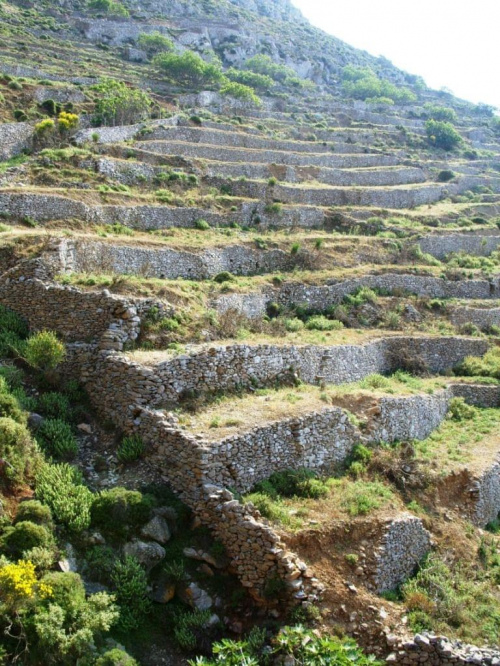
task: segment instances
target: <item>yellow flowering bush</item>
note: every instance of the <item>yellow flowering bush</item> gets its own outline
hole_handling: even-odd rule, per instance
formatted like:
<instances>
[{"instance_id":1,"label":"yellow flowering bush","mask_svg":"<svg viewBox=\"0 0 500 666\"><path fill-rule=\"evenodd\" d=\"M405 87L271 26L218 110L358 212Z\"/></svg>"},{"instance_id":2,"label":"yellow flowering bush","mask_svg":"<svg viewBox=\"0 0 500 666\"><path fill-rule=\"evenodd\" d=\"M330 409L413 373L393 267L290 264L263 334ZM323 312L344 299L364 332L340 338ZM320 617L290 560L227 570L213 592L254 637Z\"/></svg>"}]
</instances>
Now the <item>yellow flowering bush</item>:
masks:
<instances>
[{"instance_id":1,"label":"yellow flowering bush","mask_svg":"<svg viewBox=\"0 0 500 666\"><path fill-rule=\"evenodd\" d=\"M16 563L10 563L0 567L0 598L8 607L16 608L33 599L43 599L51 596L52 590L50 586L38 580L36 574L34 564L30 561L21 560Z\"/></svg>"},{"instance_id":2,"label":"yellow flowering bush","mask_svg":"<svg viewBox=\"0 0 500 666\"><path fill-rule=\"evenodd\" d=\"M76 114L63 111L58 115L58 125L60 131L69 131L77 128L79 120L79 116Z\"/></svg>"}]
</instances>

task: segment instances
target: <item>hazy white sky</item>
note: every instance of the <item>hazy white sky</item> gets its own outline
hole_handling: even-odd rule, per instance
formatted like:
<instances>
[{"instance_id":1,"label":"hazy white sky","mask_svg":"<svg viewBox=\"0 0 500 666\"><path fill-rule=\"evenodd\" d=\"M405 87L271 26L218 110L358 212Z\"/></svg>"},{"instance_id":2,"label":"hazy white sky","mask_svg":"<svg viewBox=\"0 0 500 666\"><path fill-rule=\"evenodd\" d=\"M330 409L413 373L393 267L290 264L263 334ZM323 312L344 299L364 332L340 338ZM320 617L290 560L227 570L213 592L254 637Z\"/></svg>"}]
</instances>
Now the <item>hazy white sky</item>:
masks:
<instances>
[{"instance_id":1,"label":"hazy white sky","mask_svg":"<svg viewBox=\"0 0 500 666\"><path fill-rule=\"evenodd\" d=\"M460 0L358 0L291 0L314 25L352 45L376 56L383 55L400 68L413 74L421 75L431 88L447 87L456 95L474 102L482 102L500 107L500 0L475 0L468 2Z\"/></svg>"}]
</instances>

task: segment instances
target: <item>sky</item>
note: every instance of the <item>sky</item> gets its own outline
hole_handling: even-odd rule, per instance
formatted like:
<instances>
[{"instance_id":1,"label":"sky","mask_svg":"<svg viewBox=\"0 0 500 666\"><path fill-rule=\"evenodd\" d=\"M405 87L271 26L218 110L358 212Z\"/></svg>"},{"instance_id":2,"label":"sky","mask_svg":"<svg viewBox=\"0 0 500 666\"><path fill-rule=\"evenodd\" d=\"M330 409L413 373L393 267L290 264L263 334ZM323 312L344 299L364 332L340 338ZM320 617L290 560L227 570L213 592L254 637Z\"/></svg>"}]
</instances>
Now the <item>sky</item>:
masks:
<instances>
[{"instance_id":1,"label":"sky","mask_svg":"<svg viewBox=\"0 0 500 666\"><path fill-rule=\"evenodd\" d=\"M376 56L384 55L396 66L408 72L422 76L429 87L437 89L447 88L457 96L477 103L481 102L500 107L500 0L475 0L469 3L461 0L359 0L292 0L293 4L316 26L352 45Z\"/></svg>"}]
</instances>

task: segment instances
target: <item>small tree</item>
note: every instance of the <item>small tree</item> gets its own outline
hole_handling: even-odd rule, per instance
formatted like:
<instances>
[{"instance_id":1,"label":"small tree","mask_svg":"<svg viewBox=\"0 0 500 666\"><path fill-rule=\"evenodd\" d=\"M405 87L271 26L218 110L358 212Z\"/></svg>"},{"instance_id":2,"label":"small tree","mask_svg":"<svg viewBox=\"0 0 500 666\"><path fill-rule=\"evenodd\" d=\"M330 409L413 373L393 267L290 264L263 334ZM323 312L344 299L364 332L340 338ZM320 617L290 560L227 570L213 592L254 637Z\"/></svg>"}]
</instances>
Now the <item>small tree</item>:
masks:
<instances>
[{"instance_id":1,"label":"small tree","mask_svg":"<svg viewBox=\"0 0 500 666\"><path fill-rule=\"evenodd\" d=\"M252 88L243 84L231 81L227 81L222 86L219 93L244 101L249 102L256 106L261 106L261 101Z\"/></svg>"},{"instance_id":2,"label":"small tree","mask_svg":"<svg viewBox=\"0 0 500 666\"><path fill-rule=\"evenodd\" d=\"M31 335L26 341L25 346L25 361L32 367L43 372L54 370L64 359L66 352L64 343L57 339L56 334L51 331L44 330Z\"/></svg>"},{"instance_id":3,"label":"small tree","mask_svg":"<svg viewBox=\"0 0 500 666\"><path fill-rule=\"evenodd\" d=\"M121 3L116 0L90 0L89 5L88 5L91 10L98 11L109 15L127 18L130 14L128 10Z\"/></svg>"},{"instance_id":4,"label":"small tree","mask_svg":"<svg viewBox=\"0 0 500 666\"><path fill-rule=\"evenodd\" d=\"M191 51L187 51L181 55L171 53L159 53L153 60L153 64L166 73L167 77L178 84L187 86L214 85L221 82L223 78L221 66L219 62L210 63L206 62L197 54Z\"/></svg>"},{"instance_id":5,"label":"small tree","mask_svg":"<svg viewBox=\"0 0 500 666\"><path fill-rule=\"evenodd\" d=\"M435 120L448 122L454 124L458 121L457 113L451 108L428 103L424 105L424 110L429 118Z\"/></svg>"},{"instance_id":6,"label":"small tree","mask_svg":"<svg viewBox=\"0 0 500 666\"><path fill-rule=\"evenodd\" d=\"M257 90L266 91L274 86L274 81L270 76L250 71L238 70L234 68L231 68L225 72L226 77L231 81L245 85Z\"/></svg>"},{"instance_id":7,"label":"small tree","mask_svg":"<svg viewBox=\"0 0 500 666\"><path fill-rule=\"evenodd\" d=\"M149 95L144 91L134 88L128 87L124 82L108 78L103 80L92 89L98 94L98 98L95 108L97 124L112 125L131 124L145 119L149 116L153 102Z\"/></svg>"},{"instance_id":8,"label":"small tree","mask_svg":"<svg viewBox=\"0 0 500 666\"><path fill-rule=\"evenodd\" d=\"M429 119L426 123L425 127L428 140L430 144L448 151L452 150L463 142L462 138L451 123Z\"/></svg>"},{"instance_id":9,"label":"small tree","mask_svg":"<svg viewBox=\"0 0 500 666\"><path fill-rule=\"evenodd\" d=\"M147 52L150 57L158 53L165 52L171 52L174 48L174 44L172 40L157 31L152 33L140 33L138 40L138 45Z\"/></svg>"}]
</instances>

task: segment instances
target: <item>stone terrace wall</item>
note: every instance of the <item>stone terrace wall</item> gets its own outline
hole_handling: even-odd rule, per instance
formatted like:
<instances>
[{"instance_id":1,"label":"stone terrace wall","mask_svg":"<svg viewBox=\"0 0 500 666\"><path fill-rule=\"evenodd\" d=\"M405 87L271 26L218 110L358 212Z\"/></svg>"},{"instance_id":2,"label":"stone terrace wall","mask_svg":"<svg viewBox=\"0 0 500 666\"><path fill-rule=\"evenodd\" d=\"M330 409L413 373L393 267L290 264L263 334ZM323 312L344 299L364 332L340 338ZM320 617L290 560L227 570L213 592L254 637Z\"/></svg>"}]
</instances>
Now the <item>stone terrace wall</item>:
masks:
<instances>
[{"instance_id":1,"label":"stone terrace wall","mask_svg":"<svg viewBox=\"0 0 500 666\"><path fill-rule=\"evenodd\" d=\"M475 664L481 664L485 666L498 666L500 662L500 650L480 648L457 641L452 641L445 637L425 633L416 635L413 640L400 644L397 648L387 659L387 663L409 666L422 663L432 666L455 666Z\"/></svg>"},{"instance_id":2,"label":"stone terrace wall","mask_svg":"<svg viewBox=\"0 0 500 666\"><path fill-rule=\"evenodd\" d=\"M500 235L452 234L441 236L431 235L419 240L419 244L423 252L428 253L439 259L443 259L449 254L453 252L464 252L468 254L483 256L488 256L500 246Z\"/></svg>"},{"instance_id":3,"label":"stone terrace wall","mask_svg":"<svg viewBox=\"0 0 500 666\"><path fill-rule=\"evenodd\" d=\"M380 545L375 554L376 565L375 584L377 593L382 593L394 589L413 574L418 564L431 549L431 535L423 526L420 519L410 514L404 514L395 520L391 519L387 522L387 526Z\"/></svg>"},{"instance_id":4,"label":"stone terrace wall","mask_svg":"<svg viewBox=\"0 0 500 666\"><path fill-rule=\"evenodd\" d=\"M325 147L324 143L290 140L277 140L264 136L256 136L245 132L227 131L212 129L189 127L178 127L172 128L166 128L158 127L150 132L145 133L141 138L148 140L175 142L184 142L214 146L269 150L289 151L296 153L331 153L333 149L338 153L357 154L366 150L363 146L351 143L343 143L337 140L333 145Z\"/></svg>"},{"instance_id":5,"label":"stone terrace wall","mask_svg":"<svg viewBox=\"0 0 500 666\"><path fill-rule=\"evenodd\" d=\"M291 166L315 166L333 168L344 168L366 166L392 166L399 162L392 156L387 156L379 154L321 153L296 153L279 150L263 149L252 149L191 143L176 141L143 140L139 142L138 147L148 151L162 155L174 155L202 159L231 162L255 162L267 164L285 164Z\"/></svg>"},{"instance_id":6,"label":"stone terrace wall","mask_svg":"<svg viewBox=\"0 0 500 666\"><path fill-rule=\"evenodd\" d=\"M322 311L332 305L340 304L344 297L363 287L368 287L390 293L396 290L403 291L425 297L440 298L485 299L498 298L500 294L499 278L495 278L491 281L478 279L474 280L452 281L434 277L408 274L387 273L380 275L368 275L321 286L314 286L297 283L284 284L280 289L269 288L262 292L242 294L226 294L216 298L215 307L220 312L236 310L249 317L260 317L266 314L267 303L274 302L286 307L294 305L306 305L312 309Z\"/></svg>"},{"instance_id":7,"label":"stone terrace wall","mask_svg":"<svg viewBox=\"0 0 500 666\"><path fill-rule=\"evenodd\" d=\"M215 390L229 390L257 385L270 385L293 371L303 382L315 384L322 382L335 383L355 382L372 373L386 373L397 369L402 355L409 355L417 358L434 373L443 372L456 366L468 355L482 355L487 351L489 344L486 340L477 338L413 337L395 336L369 342L363 345L313 346L244 345L216 346L188 355L182 355L157 364L151 370L164 386L162 397L157 399L155 404L162 402L177 402L184 394L195 392L206 393Z\"/></svg>"},{"instance_id":8,"label":"stone terrace wall","mask_svg":"<svg viewBox=\"0 0 500 666\"><path fill-rule=\"evenodd\" d=\"M47 282L36 277L28 277L33 268L24 264L4 274L0 280L0 303L12 309L25 318L31 328L35 330L48 329L55 330L67 341L99 341L100 348L120 351L127 342L137 339L140 329L141 317L154 305L171 314L173 309L147 299L127 299L112 295L105 290L101 292L87 292Z\"/></svg>"},{"instance_id":9,"label":"stone terrace wall","mask_svg":"<svg viewBox=\"0 0 500 666\"><path fill-rule=\"evenodd\" d=\"M25 122L15 123L0 124L0 161L8 160L21 152L25 149L30 149L32 145L33 135L33 124Z\"/></svg>"},{"instance_id":10,"label":"stone terrace wall","mask_svg":"<svg viewBox=\"0 0 500 666\"><path fill-rule=\"evenodd\" d=\"M464 324L473 323L481 329L487 329L493 326L500 326L500 308L489 308L455 307L450 315L450 319L452 323L459 326Z\"/></svg>"},{"instance_id":11,"label":"stone terrace wall","mask_svg":"<svg viewBox=\"0 0 500 666\"><path fill-rule=\"evenodd\" d=\"M209 248L198 253L172 249L166 246L151 247L119 245L95 241L90 242L82 240L71 243L61 243L61 261L64 270L80 272L111 272L119 274L131 273L148 277L171 279L183 278L188 279L208 279L225 270L237 275L252 275L280 270L288 271L305 263L308 254L302 253L294 255L282 250L257 250L247 246L233 245Z\"/></svg>"}]
</instances>

